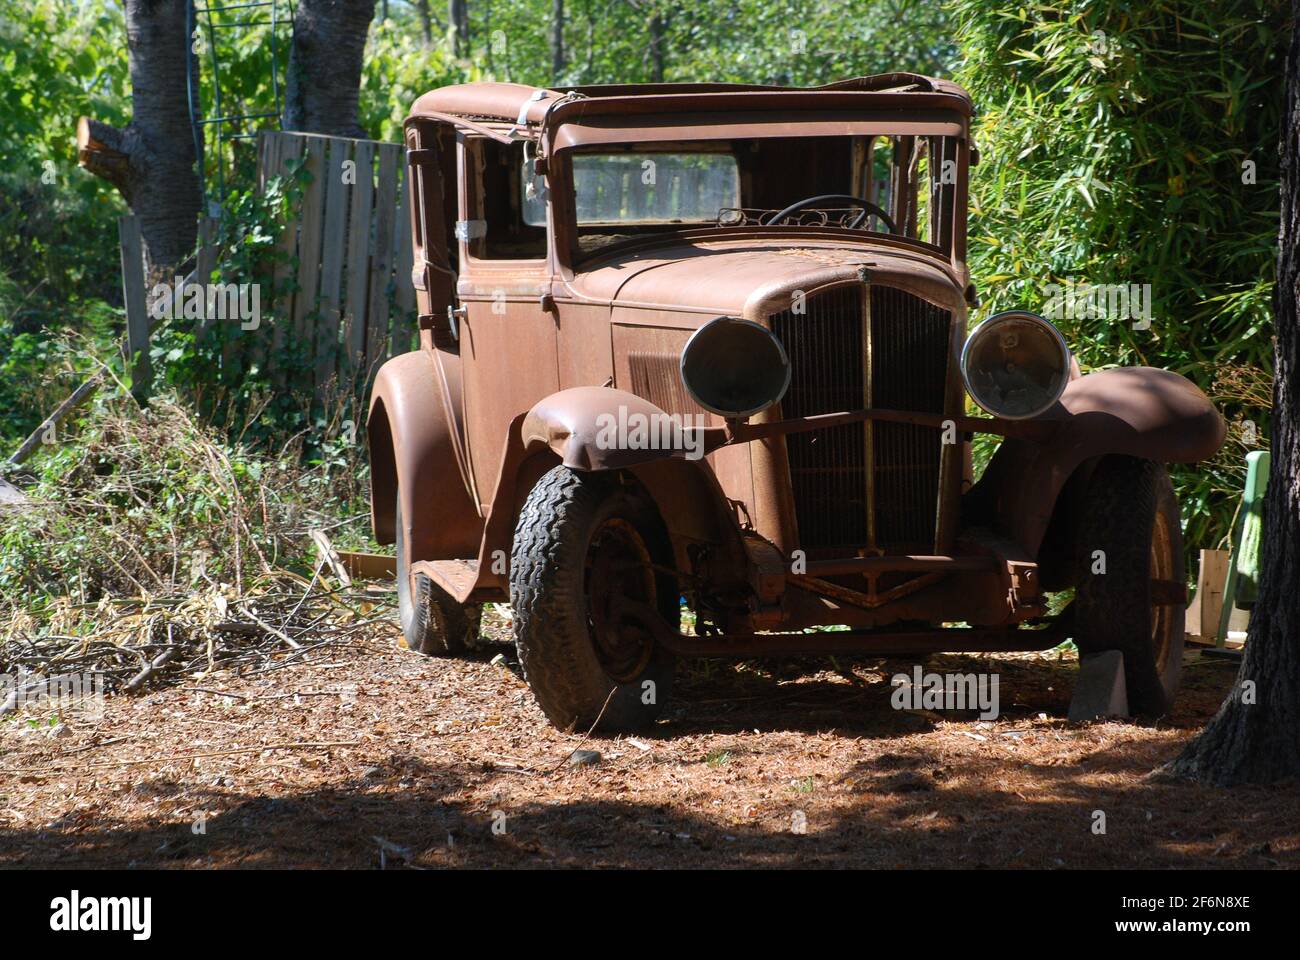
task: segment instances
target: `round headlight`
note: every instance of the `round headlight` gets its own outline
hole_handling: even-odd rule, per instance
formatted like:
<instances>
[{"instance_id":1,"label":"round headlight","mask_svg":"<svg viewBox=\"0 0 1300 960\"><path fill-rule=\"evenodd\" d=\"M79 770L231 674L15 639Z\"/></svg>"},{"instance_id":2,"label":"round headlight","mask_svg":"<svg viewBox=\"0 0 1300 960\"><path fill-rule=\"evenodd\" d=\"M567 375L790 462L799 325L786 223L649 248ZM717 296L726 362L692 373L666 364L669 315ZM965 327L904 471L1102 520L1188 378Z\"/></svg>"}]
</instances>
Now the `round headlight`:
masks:
<instances>
[{"instance_id":1,"label":"round headlight","mask_svg":"<svg viewBox=\"0 0 1300 960\"><path fill-rule=\"evenodd\" d=\"M754 322L732 317L717 317L696 330L684 347L680 366L682 379L688 392L704 409L728 418L745 418L768 408L781 399L790 383L790 366L785 350L769 329Z\"/></svg>"},{"instance_id":2,"label":"round headlight","mask_svg":"<svg viewBox=\"0 0 1300 960\"><path fill-rule=\"evenodd\" d=\"M1009 311L994 315L978 325L968 336L961 355L961 370L966 389L974 401L986 412L1003 419L1025 419L1038 416L1057 402L1069 381L1071 366L1070 352L1060 332L1046 319L1025 311Z\"/></svg>"}]
</instances>

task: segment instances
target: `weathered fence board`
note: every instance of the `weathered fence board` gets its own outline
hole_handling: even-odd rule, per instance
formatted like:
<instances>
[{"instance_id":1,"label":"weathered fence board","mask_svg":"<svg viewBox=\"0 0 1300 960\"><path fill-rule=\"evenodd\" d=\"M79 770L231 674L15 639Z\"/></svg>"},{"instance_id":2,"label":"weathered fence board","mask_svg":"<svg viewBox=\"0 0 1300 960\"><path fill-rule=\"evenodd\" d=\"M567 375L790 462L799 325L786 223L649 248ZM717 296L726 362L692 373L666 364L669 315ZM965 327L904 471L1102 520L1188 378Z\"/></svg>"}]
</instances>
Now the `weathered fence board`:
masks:
<instances>
[{"instance_id":1,"label":"weathered fence board","mask_svg":"<svg viewBox=\"0 0 1300 960\"><path fill-rule=\"evenodd\" d=\"M276 246L276 259L272 274L274 289L267 302L273 305L275 315L286 319L292 316L294 273L292 260L297 250L296 220L291 220L282 230ZM271 172L264 174L263 182L277 176L288 176L290 164L301 158L304 138L263 135L259 141L267 147L265 158ZM280 357L286 341L286 323L271 324L269 356ZM285 381L283 369L273 369L272 374L276 383L282 385Z\"/></svg>"},{"instance_id":2,"label":"weathered fence board","mask_svg":"<svg viewBox=\"0 0 1300 960\"><path fill-rule=\"evenodd\" d=\"M276 317L292 317L291 326L273 336L292 336L300 344L313 372L312 387L318 394L336 377L341 384L368 380L383 359L412 348L415 329L415 298L411 278L412 250L403 145L399 144L282 132L261 133L260 161L283 175L290 161L305 157L310 180L297 211L284 226L281 250L290 263L281 267L285 284L293 284L292 305L281 304ZM264 184L270 178L263 172L258 179Z\"/></svg>"},{"instance_id":3,"label":"weathered fence board","mask_svg":"<svg viewBox=\"0 0 1300 960\"><path fill-rule=\"evenodd\" d=\"M304 346L307 358L312 356L310 345L314 338L310 336L307 314L315 310L319 289L322 232L326 194L325 165L325 140L320 137L308 137L305 141L305 168L309 177L302 200L297 253L297 275L298 283L292 311L292 328L296 344Z\"/></svg>"},{"instance_id":4,"label":"weathered fence board","mask_svg":"<svg viewBox=\"0 0 1300 960\"><path fill-rule=\"evenodd\" d=\"M368 308L370 225L374 201L374 143L370 141L356 141L354 157L358 189L351 191L346 272L347 276L346 305L344 324L344 350L342 370L349 378L359 369L365 371L366 326L365 322Z\"/></svg>"},{"instance_id":5,"label":"weathered fence board","mask_svg":"<svg viewBox=\"0 0 1300 960\"><path fill-rule=\"evenodd\" d=\"M260 324L236 331L224 330L221 367L242 370L251 364L268 365L278 387L312 392L319 400L334 380L342 390L365 384L385 358L412 349L415 331L415 299L411 276L410 197L406 184L402 144L283 132L264 132L259 136L257 184L264 190L272 179L291 175L291 165L301 160L309 176L300 198L291 206L276 244L271 290L260 290ZM134 358L133 378L147 391L149 334L148 301L139 226L132 216L119 221L124 291L128 317L128 349ZM209 284L218 262L217 222L206 218L199 223L200 244L190 282ZM291 378L284 362L287 346L305 361L300 376ZM211 331L214 321L206 317L197 321L196 334ZM252 282L252 278L221 277L227 284Z\"/></svg>"},{"instance_id":6,"label":"weathered fence board","mask_svg":"<svg viewBox=\"0 0 1300 960\"><path fill-rule=\"evenodd\" d=\"M327 192L325 204L323 247L321 257L319 312L315 334L315 388L319 393L338 371L340 322L339 305L343 277L342 272L348 230L347 215L349 194L355 190L355 184L347 184L345 162L352 159L352 143L336 138L328 143Z\"/></svg>"},{"instance_id":7,"label":"weathered fence board","mask_svg":"<svg viewBox=\"0 0 1300 960\"><path fill-rule=\"evenodd\" d=\"M372 365L376 359L384 356L389 337L389 293L393 270L393 240L396 216L398 162L401 146L393 144L378 144L379 157L374 242L370 263L368 321L366 356L367 364Z\"/></svg>"}]
</instances>

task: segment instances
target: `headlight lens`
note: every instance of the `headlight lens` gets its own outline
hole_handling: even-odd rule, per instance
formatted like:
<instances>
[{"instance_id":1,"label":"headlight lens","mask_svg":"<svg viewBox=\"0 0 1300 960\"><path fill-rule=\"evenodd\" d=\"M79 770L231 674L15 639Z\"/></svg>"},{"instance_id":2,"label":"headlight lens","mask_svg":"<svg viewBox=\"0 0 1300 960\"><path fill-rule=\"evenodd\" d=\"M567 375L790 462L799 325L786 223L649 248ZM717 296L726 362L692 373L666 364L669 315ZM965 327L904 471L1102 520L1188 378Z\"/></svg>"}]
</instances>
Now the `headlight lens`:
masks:
<instances>
[{"instance_id":1,"label":"headlight lens","mask_svg":"<svg viewBox=\"0 0 1300 960\"><path fill-rule=\"evenodd\" d=\"M692 397L705 409L728 418L745 418L768 408L781 399L790 383L790 365L783 346L767 328L754 322L732 317L718 317L699 328L689 339L683 350L680 367L684 385Z\"/></svg>"},{"instance_id":2,"label":"headlight lens","mask_svg":"<svg viewBox=\"0 0 1300 960\"><path fill-rule=\"evenodd\" d=\"M1025 419L1038 416L1057 402L1069 381L1071 366L1070 352L1063 337L1053 324L1038 315L1025 311L1009 311L994 315L977 326L967 338L961 357L961 370L966 389L974 401L989 414L1006 419Z\"/></svg>"}]
</instances>

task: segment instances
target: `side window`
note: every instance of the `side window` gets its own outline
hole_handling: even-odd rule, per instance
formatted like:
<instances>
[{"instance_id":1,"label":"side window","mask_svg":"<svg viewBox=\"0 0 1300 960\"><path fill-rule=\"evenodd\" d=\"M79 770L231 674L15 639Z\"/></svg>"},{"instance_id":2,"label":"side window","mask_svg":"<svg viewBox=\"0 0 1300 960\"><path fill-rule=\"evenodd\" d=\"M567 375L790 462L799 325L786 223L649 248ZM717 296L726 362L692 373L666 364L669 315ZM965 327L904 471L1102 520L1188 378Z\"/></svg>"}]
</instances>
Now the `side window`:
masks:
<instances>
[{"instance_id":1,"label":"side window","mask_svg":"<svg viewBox=\"0 0 1300 960\"><path fill-rule=\"evenodd\" d=\"M913 161L914 174L911 178L915 195L915 224L910 233L915 239L931 240L931 182L932 168L930 148L930 140L926 138L918 138L916 151Z\"/></svg>"},{"instance_id":2,"label":"side window","mask_svg":"<svg viewBox=\"0 0 1300 960\"><path fill-rule=\"evenodd\" d=\"M952 201L955 189L955 145L950 138L934 137L894 137L892 141L892 150L888 206L903 235L943 247L951 241Z\"/></svg>"},{"instance_id":3,"label":"side window","mask_svg":"<svg viewBox=\"0 0 1300 960\"><path fill-rule=\"evenodd\" d=\"M410 166L413 239L416 252L430 262L447 268L454 273L457 268L458 248L454 236L457 207L456 145L454 131L444 125L418 121L406 131L408 149L424 149L433 152L434 161Z\"/></svg>"},{"instance_id":4,"label":"side window","mask_svg":"<svg viewBox=\"0 0 1300 960\"><path fill-rule=\"evenodd\" d=\"M486 137L466 138L466 157L469 167L466 185L469 219L462 228L468 237L468 253L473 258L483 260L543 260L547 253L544 199L535 193L530 197L523 171L524 143L504 144Z\"/></svg>"},{"instance_id":5,"label":"side window","mask_svg":"<svg viewBox=\"0 0 1300 960\"><path fill-rule=\"evenodd\" d=\"M892 142L889 137L882 136L854 137L853 154L853 194L871 201L887 211L892 211L893 197L891 186L891 170Z\"/></svg>"}]
</instances>

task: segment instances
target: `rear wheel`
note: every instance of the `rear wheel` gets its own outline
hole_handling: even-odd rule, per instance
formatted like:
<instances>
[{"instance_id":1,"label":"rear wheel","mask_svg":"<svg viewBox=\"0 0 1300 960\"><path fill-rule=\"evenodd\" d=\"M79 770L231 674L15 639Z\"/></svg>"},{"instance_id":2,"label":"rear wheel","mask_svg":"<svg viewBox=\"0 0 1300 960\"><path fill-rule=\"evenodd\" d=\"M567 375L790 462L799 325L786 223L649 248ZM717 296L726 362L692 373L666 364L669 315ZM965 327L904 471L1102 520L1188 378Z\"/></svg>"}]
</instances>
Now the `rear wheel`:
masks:
<instances>
[{"instance_id":1,"label":"rear wheel","mask_svg":"<svg viewBox=\"0 0 1300 960\"><path fill-rule=\"evenodd\" d=\"M399 495L395 516L398 596L400 621L407 646L412 650L429 656L447 656L461 653L478 638L482 609L477 605L462 605L424 574L411 574Z\"/></svg>"},{"instance_id":2,"label":"rear wheel","mask_svg":"<svg viewBox=\"0 0 1300 960\"><path fill-rule=\"evenodd\" d=\"M511 567L511 597L518 654L527 681L546 716L561 730L630 731L651 726L666 704L673 677L673 659L657 646L651 631L634 617L621 615L618 602L627 598L655 609L671 624L677 623L679 596L675 577L665 571L672 558L658 513L645 497L608 476L579 473L559 465L543 477L533 489L521 513L515 534Z\"/></svg>"},{"instance_id":3,"label":"rear wheel","mask_svg":"<svg viewBox=\"0 0 1300 960\"><path fill-rule=\"evenodd\" d=\"M1126 689L1131 713L1153 719L1169 713L1179 684L1185 635L1185 608L1176 598L1184 573L1179 507L1166 468L1150 460L1111 455L1101 459L1088 483L1076 544L1079 579L1074 608L1077 646L1082 654L1118 649L1124 654Z\"/></svg>"}]
</instances>

